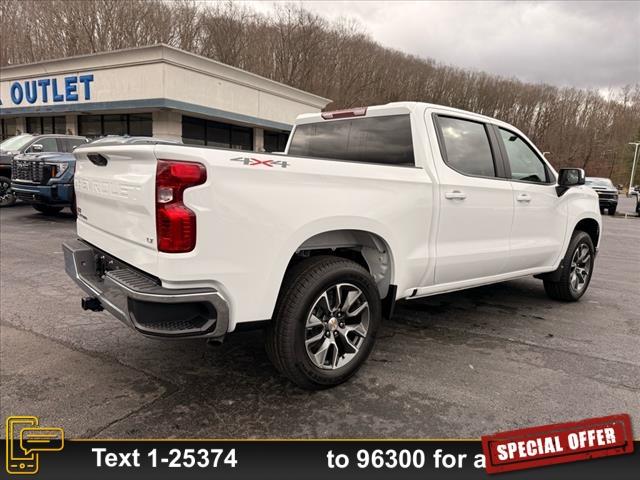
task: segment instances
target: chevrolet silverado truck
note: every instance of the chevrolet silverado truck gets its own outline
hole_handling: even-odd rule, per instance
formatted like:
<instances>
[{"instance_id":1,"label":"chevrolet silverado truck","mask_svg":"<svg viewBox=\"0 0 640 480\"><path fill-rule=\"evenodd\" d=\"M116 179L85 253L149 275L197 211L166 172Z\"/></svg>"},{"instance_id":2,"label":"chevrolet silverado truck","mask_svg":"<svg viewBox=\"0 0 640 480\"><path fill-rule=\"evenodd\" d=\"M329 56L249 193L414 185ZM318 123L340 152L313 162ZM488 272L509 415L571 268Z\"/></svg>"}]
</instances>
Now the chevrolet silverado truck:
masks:
<instances>
[{"instance_id":1,"label":"chevrolet silverado truck","mask_svg":"<svg viewBox=\"0 0 640 480\"><path fill-rule=\"evenodd\" d=\"M77 145L88 142L87 137L58 134L21 134L7 139L0 144L0 207L13 205L18 197L11 187L11 181L13 162L16 156L20 156L24 160L29 160L31 155L39 155L43 153L65 152L70 153ZM34 169L29 172L22 170L21 174L23 183L30 183L34 185L42 185L43 178L47 177L47 171L51 167L36 159L30 166Z\"/></svg>"},{"instance_id":2,"label":"chevrolet silverado truck","mask_svg":"<svg viewBox=\"0 0 640 480\"><path fill-rule=\"evenodd\" d=\"M391 317L396 299L412 299L534 275L541 279L550 298L574 302L585 294L592 276L602 223L596 192L586 186L583 169L555 170L527 137L509 124L481 115L431 104L403 102L371 107L298 116L284 155L265 154L186 145L89 145L78 147L75 182L78 210L77 239L63 244L67 272L88 296L82 299L83 309L109 312L142 335L159 338L222 338L231 332L252 327L266 326L266 352L278 370L302 388L319 389L337 385L353 375L371 352L382 318Z\"/></svg>"},{"instance_id":3,"label":"chevrolet silverado truck","mask_svg":"<svg viewBox=\"0 0 640 480\"><path fill-rule=\"evenodd\" d=\"M606 208L608 215L615 215L617 208L619 196L618 190L610 179L606 178L592 177L586 177L585 184L595 190L599 198L599 206L602 214Z\"/></svg>"}]
</instances>

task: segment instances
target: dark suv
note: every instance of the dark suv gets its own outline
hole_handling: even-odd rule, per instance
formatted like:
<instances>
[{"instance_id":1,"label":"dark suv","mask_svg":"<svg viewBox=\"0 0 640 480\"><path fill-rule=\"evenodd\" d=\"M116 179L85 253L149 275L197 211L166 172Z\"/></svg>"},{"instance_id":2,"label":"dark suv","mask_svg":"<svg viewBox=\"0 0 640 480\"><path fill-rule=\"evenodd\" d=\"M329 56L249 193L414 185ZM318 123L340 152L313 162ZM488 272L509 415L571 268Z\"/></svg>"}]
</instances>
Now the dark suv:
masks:
<instances>
[{"instance_id":1,"label":"dark suv","mask_svg":"<svg viewBox=\"0 0 640 480\"><path fill-rule=\"evenodd\" d=\"M13 159L18 155L29 154L27 155L54 152L71 152L77 146L88 142L87 138L80 136L45 134L41 135L27 134L23 134L17 136L11 137L0 143L0 206L5 206L12 205L16 200L16 196L11 189L11 168ZM39 178L24 179L34 182L39 182ZM38 172L33 173L37 176Z\"/></svg>"}]
</instances>

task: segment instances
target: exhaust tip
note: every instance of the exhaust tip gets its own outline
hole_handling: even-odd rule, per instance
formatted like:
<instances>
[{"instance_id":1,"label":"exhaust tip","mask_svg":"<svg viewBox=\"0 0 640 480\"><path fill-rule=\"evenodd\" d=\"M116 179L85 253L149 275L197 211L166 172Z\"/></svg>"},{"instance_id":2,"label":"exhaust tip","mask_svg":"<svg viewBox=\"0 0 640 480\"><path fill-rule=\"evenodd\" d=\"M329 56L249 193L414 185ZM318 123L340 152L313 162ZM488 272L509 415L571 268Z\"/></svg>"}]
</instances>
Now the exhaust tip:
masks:
<instances>
[{"instance_id":1,"label":"exhaust tip","mask_svg":"<svg viewBox=\"0 0 640 480\"><path fill-rule=\"evenodd\" d=\"M221 335L223 336L208 338L207 341L207 346L210 348L214 348L222 346L223 343L225 338L225 335Z\"/></svg>"}]
</instances>

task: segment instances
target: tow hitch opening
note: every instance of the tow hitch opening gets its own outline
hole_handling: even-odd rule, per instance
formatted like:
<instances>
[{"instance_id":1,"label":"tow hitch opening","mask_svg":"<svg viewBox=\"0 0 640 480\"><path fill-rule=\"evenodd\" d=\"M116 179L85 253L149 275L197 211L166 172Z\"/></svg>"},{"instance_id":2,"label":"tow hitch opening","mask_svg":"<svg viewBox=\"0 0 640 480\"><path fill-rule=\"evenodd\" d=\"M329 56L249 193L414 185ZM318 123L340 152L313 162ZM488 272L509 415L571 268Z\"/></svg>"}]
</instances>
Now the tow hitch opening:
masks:
<instances>
[{"instance_id":1,"label":"tow hitch opening","mask_svg":"<svg viewBox=\"0 0 640 480\"><path fill-rule=\"evenodd\" d=\"M95 297L84 297L81 301L81 305L83 310L90 310L95 312L99 312L105 310L99 300Z\"/></svg>"}]
</instances>

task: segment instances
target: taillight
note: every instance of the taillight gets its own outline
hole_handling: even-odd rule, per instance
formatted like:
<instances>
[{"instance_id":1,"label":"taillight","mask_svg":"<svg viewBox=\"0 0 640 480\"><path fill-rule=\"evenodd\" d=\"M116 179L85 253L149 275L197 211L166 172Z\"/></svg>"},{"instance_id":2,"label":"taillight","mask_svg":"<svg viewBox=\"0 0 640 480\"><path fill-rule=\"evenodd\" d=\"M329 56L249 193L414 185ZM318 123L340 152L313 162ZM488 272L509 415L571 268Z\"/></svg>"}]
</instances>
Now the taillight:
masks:
<instances>
[{"instance_id":1,"label":"taillight","mask_svg":"<svg viewBox=\"0 0 640 480\"><path fill-rule=\"evenodd\" d=\"M167 253L181 253L188 252L194 249L196 244L196 214L183 204L183 193L187 188L202 184L206 181L206 170L203 164L192 162L184 162L165 160L158 160L156 174L156 226L158 250Z\"/></svg>"}]
</instances>

